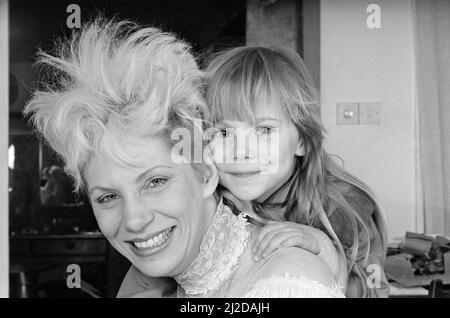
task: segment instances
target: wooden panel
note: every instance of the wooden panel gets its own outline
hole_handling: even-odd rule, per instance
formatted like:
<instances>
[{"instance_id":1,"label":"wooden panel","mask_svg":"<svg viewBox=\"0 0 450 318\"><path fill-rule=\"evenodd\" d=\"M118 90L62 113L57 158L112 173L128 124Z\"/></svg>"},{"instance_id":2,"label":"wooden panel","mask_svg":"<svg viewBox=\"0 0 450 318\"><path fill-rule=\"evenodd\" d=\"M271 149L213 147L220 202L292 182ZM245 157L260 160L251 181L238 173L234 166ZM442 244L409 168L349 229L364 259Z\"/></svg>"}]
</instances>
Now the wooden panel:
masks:
<instances>
[{"instance_id":1,"label":"wooden panel","mask_svg":"<svg viewBox=\"0 0 450 318\"><path fill-rule=\"evenodd\" d=\"M316 87L320 90L320 0L303 0L303 13L302 17L303 19L302 23L303 41L302 45L303 49L303 57L311 72Z\"/></svg>"},{"instance_id":2,"label":"wooden panel","mask_svg":"<svg viewBox=\"0 0 450 318\"><path fill-rule=\"evenodd\" d=\"M104 240L36 240L33 244L33 250L34 254L41 255L83 255L104 254L106 250L106 244Z\"/></svg>"},{"instance_id":3,"label":"wooden panel","mask_svg":"<svg viewBox=\"0 0 450 318\"><path fill-rule=\"evenodd\" d=\"M30 243L29 245L29 240L18 240L10 239L10 250L11 256L19 255L23 255L26 256L31 254Z\"/></svg>"},{"instance_id":4,"label":"wooden panel","mask_svg":"<svg viewBox=\"0 0 450 318\"><path fill-rule=\"evenodd\" d=\"M301 53L302 47L302 33L300 32L301 24L301 9L300 2L296 0L274 1L247 0L246 40L247 45L264 46L273 46L284 47L296 50Z\"/></svg>"}]
</instances>

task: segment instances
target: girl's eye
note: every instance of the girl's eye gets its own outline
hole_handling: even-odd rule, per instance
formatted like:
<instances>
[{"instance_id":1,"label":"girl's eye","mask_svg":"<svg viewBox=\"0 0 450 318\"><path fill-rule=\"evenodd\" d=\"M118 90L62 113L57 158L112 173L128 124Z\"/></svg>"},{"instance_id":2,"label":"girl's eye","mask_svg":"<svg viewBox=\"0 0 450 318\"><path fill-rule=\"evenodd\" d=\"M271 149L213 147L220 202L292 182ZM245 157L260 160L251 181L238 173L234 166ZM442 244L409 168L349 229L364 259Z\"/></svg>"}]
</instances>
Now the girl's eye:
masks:
<instances>
[{"instance_id":1,"label":"girl's eye","mask_svg":"<svg viewBox=\"0 0 450 318\"><path fill-rule=\"evenodd\" d=\"M111 202L117 198L117 195L112 193L108 193L98 198L96 201L99 204L106 204Z\"/></svg>"},{"instance_id":2,"label":"girl's eye","mask_svg":"<svg viewBox=\"0 0 450 318\"><path fill-rule=\"evenodd\" d=\"M151 179L145 184L144 189L153 189L161 187L165 185L167 181L167 178L161 177L157 177Z\"/></svg>"},{"instance_id":3,"label":"girl's eye","mask_svg":"<svg viewBox=\"0 0 450 318\"><path fill-rule=\"evenodd\" d=\"M273 128L265 126L260 126L255 129L258 136L264 136L272 134Z\"/></svg>"},{"instance_id":4,"label":"girl's eye","mask_svg":"<svg viewBox=\"0 0 450 318\"><path fill-rule=\"evenodd\" d=\"M221 129L217 129L216 135L221 138L226 138L231 136L232 135L232 131L231 129L219 128Z\"/></svg>"}]
</instances>

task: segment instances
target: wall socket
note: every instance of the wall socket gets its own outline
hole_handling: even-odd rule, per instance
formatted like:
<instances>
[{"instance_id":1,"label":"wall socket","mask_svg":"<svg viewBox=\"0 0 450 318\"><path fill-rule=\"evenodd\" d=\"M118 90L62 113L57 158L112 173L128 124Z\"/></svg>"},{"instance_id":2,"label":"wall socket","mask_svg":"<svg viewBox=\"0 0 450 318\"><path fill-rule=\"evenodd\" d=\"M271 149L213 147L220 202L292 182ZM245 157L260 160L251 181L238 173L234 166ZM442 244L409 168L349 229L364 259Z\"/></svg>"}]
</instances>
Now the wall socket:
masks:
<instances>
[{"instance_id":1,"label":"wall socket","mask_svg":"<svg viewBox=\"0 0 450 318\"><path fill-rule=\"evenodd\" d=\"M359 123L362 125L380 125L381 121L381 117L380 102L369 102L365 103L359 103Z\"/></svg>"},{"instance_id":2,"label":"wall socket","mask_svg":"<svg viewBox=\"0 0 450 318\"><path fill-rule=\"evenodd\" d=\"M366 102L362 103L352 102L346 103L337 103L337 125L381 125L381 102Z\"/></svg>"}]
</instances>

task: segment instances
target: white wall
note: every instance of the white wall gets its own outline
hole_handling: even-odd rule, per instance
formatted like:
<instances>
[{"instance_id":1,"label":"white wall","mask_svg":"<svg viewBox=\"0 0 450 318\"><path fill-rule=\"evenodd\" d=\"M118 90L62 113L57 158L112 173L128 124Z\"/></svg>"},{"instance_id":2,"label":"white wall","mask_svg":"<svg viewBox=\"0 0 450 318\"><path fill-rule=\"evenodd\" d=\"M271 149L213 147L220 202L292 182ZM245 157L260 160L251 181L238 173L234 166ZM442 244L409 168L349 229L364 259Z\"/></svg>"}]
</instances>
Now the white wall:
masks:
<instances>
[{"instance_id":1,"label":"white wall","mask_svg":"<svg viewBox=\"0 0 450 318\"><path fill-rule=\"evenodd\" d=\"M0 0L0 297L8 297L9 293L9 246L8 205L8 163L7 159L8 153L8 120L9 118L8 103L9 88L8 81L8 5L7 0Z\"/></svg>"},{"instance_id":2,"label":"white wall","mask_svg":"<svg viewBox=\"0 0 450 318\"><path fill-rule=\"evenodd\" d=\"M371 186L380 199L386 211L388 226L388 235L390 239L404 235L406 231L419 231L415 214L416 201L415 186L415 122L414 57L413 27L412 20L413 12L411 0L372 0L368 1L348 0L321 0L320 46L321 50L320 72L321 76L322 117L328 132L328 141L327 148L329 152L338 154L344 159L346 168ZM336 102L370 102L381 101L381 125L358 125L344 126L336 124ZM366 24L366 7L372 3L378 4L381 9L381 29L369 29Z\"/></svg>"}]
</instances>

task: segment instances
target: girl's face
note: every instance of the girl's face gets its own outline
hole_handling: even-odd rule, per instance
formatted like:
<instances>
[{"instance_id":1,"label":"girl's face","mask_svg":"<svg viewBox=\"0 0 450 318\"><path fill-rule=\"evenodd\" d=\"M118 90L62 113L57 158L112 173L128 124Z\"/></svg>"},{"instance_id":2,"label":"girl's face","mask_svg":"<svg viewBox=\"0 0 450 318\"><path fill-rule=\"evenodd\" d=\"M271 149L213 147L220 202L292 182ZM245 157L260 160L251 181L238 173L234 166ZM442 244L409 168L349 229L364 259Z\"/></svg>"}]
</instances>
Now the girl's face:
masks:
<instances>
[{"instance_id":1,"label":"girl's face","mask_svg":"<svg viewBox=\"0 0 450 318\"><path fill-rule=\"evenodd\" d=\"M295 162L295 157L305 155L296 127L277 105L267 104L258 104L254 125L243 121L225 120L216 125L217 132L211 144L212 153L219 172L219 182L229 190L240 200L254 200L262 202L283 185L293 173Z\"/></svg>"},{"instance_id":2,"label":"girl's face","mask_svg":"<svg viewBox=\"0 0 450 318\"><path fill-rule=\"evenodd\" d=\"M139 142L131 142L123 145L123 150L133 158L146 163L144 167L132 167L121 165L106 155L94 156L87 164L84 174L90 199L99 227L112 246L122 254L144 274L156 277L177 275L185 269L197 255L201 240L215 212L214 206L210 210L212 195L217 184L205 182L190 164L173 164L168 146L156 139Z\"/></svg>"}]
</instances>

